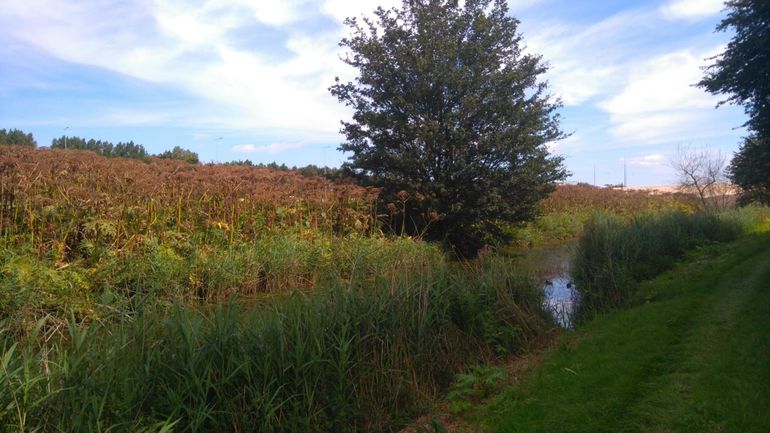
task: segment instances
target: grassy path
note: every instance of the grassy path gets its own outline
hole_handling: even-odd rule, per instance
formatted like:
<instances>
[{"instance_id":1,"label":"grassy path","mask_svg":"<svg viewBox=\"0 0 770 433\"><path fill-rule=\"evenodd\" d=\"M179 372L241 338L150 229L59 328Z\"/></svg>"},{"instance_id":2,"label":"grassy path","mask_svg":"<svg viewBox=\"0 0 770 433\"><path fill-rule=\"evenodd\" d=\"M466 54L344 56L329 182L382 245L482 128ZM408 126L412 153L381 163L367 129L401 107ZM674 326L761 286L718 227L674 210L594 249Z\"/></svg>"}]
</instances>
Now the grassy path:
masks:
<instances>
[{"instance_id":1,"label":"grassy path","mask_svg":"<svg viewBox=\"0 0 770 433\"><path fill-rule=\"evenodd\" d=\"M564 341L530 377L494 400L475 417L478 422L489 433L538 432L707 432L770 433L770 234L757 234L730 245L698 252L686 263L646 284L641 292L646 301L639 306L598 318Z\"/></svg>"}]
</instances>

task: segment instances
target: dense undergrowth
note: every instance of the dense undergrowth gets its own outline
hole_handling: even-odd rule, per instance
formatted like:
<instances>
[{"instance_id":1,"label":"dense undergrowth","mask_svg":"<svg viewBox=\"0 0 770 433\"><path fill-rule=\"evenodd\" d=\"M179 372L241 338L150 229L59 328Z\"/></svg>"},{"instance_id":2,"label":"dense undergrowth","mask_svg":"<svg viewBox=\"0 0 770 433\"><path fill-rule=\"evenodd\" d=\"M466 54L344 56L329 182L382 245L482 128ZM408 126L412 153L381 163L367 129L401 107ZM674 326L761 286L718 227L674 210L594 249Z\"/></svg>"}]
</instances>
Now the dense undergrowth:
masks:
<instances>
[{"instance_id":1,"label":"dense undergrowth","mask_svg":"<svg viewBox=\"0 0 770 433\"><path fill-rule=\"evenodd\" d=\"M375 215L377 192L350 184L245 166L194 165L179 161L106 159L88 152L42 151L10 147L0 149L0 423L3 431L179 431L349 432L395 430L448 387L457 371L509 354L526 352L552 325L542 307L541 294L505 255L488 254L472 263L450 260L438 245L382 235L389 225L403 224L403 214ZM582 231L588 208L614 211L625 221L640 210L689 209L681 195L658 196L578 186L560 188L543 206L546 213L530 226L531 244L574 237ZM725 239L733 232L719 224L702 230L723 230ZM629 263L640 252L620 256Z\"/></svg>"},{"instance_id":2,"label":"dense undergrowth","mask_svg":"<svg viewBox=\"0 0 770 433\"><path fill-rule=\"evenodd\" d=\"M639 282L653 277L670 268L688 251L698 246L710 243L730 241L767 220L770 214L767 208L747 207L717 214L672 212L643 214L629 219L606 213L595 214L587 223L579 240L575 256L571 265L572 274L580 295L579 319L584 321L596 313L623 306L635 293Z\"/></svg>"},{"instance_id":3,"label":"dense undergrowth","mask_svg":"<svg viewBox=\"0 0 770 433\"><path fill-rule=\"evenodd\" d=\"M506 258L489 256L471 264L449 260L439 246L407 239L384 237L376 223L398 215L372 216L377 192L352 185L251 167L202 166L173 161L108 159L86 152L0 148L0 345L0 429L7 431L200 431L329 432L393 430L449 385L453 375L467 365L527 350L548 328L538 293Z\"/></svg>"},{"instance_id":4,"label":"dense undergrowth","mask_svg":"<svg viewBox=\"0 0 770 433\"><path fill-rule=\"evenodd\" d=\"M173 431L351 432L356 431L388 431L435 396L463 366L488 360L496 356L526 351L546 328L536 295L507 262L495 258L459 273L429 259L421 262L421 269L404 280L363 282L332 286L305 295L300 292L254 305L232 302L205 309L177 305L170 313L147 306L129 319L77 324L73 318L66 324L43 321L21 340L7 322L3 327L0 379L0 424L6 431L157 431L173 427Z\"/></svg>"},{"instance_id":5,"label":"dense undergrowth","mask_svg":"<svg viewBox=\"0 0 770 433\"><path fill-rule=\"evenodd\" d=\"M673 211L694 212L698 207L692 195L680 193L664 193L596 187L584 184L577 185L561 185L547 198L540 205L541 215L533 221L518 225L508 226L508 233L512 240L512 246L518 248L536 246L551 243L556 243L579 238L587 221L597 212L608 213L627 220L642 213L656 213Z\"/></svg>"},{"instance_id":6,"label":"dense undergrowth","mask_svg":"<svg viewBox=\"0 0 770 433\"><path fill-rule=\"evenodd\" d=\"M533 358L538 365L522 373L518 379L507 380L498 367L474 367L469 374L458 374L446 399L450 414L438 414L440 420L458 429L449 429L436 419L416 429L423 432L474 431L520 432L673 431L704 431L765 432L769 421L766 411L768 377L763 355L770 346L767 330L767 302L755 302L751 298L767 298L767 241L770 228L770 209L763 207L744 207L711 214L673 212L644 214L632 217L607 213L596 213L587 224L571 268L579 294L578 329L562 337L560 345ZM497 394L489 398L488 388Z\"/></svg>"},{"instance_id":7,"label":"dense undergrowth","mask_svg":"<svg viewBox=\"0 0 770 433\"><path fill-rule=\"evenodd\" d=\"M79 320L99 320L113 312L133 311L143 301L217 302L235 295L248 296L292 290L308 290L323 282L372 279L376 276L398 279L397 271L410 272L406 242L387 242L371 235L373 231L371 208L377 192L349 184L253 167L202 166L179 161L110 159L89 152L0 147L0 314L22 329L46 314L60 318L71 313ZM425 248L425 254L441 254ZM352 268L357 263L366 263L364 267Z\"/></svg>"}]
</instances>

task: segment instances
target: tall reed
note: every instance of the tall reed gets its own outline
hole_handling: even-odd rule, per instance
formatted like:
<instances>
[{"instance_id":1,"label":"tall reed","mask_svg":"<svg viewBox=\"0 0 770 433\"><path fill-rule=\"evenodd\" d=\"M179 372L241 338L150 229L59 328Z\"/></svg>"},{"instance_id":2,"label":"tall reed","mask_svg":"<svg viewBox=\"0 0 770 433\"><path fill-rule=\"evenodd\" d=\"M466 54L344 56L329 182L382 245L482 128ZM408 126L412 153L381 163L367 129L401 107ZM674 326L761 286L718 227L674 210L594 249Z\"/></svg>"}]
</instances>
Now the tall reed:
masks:
<instances>
[{"instance_id":1,"label":"tall reed","mask_svg":"<svg viewBox=\"0 0 770 433\"><path fill-rule=\"evenodd\" d=\"M170 313L149 307L127 320L84 323L71 319L62 338L51 338L54 327L41 322L42 337L32 335L22 343L5 328L1 339L4 363L0 378L0 396L4 409L0 411L0 429L17 431L22 423L27 431L104 431L171 430L181 432L238 431L283 432L332 432L391 431L442 390L462 367L508 353L527 350L546 327L536 292L516 273L508 260L496 259L459 269L442 262L422 261L423 267L400 279L357 279L345 284L333 284L308 294L296 292L284 298L251 305L232 302L200 310L177 304Z\"/></svg>"},{"instance_id":2,"label":"tall reed","mask_svg":"<svg viewBox=\"0 0 770 433\"><path fill-rule=\"evenodd\" d=\"M613 214L597 213L589 220L579 241L576 254L571 265L572 274L580 295L579 317L585 319L596 313L623 306L635 291L639 281L648 279L673 266L674 262L692 248L708 243L729 241L767 218L767 210L748 208L732 211L721 216L711 214L671 212L663 214L643 214L628 220Z\"/></svg>"}]
</instances>

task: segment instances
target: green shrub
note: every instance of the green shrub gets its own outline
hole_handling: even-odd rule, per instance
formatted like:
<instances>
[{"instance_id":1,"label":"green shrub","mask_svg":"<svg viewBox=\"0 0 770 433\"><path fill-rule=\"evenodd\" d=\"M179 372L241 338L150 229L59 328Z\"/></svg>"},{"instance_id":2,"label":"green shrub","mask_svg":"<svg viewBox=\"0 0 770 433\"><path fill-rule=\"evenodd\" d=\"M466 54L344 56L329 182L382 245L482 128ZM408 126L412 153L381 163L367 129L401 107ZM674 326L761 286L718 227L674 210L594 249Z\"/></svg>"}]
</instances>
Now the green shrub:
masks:
<instances>
[{"instance_id":1,"label":"green shrub","mask_svg":"<svg viewBox=\"0 0 770 433\"><path fill-rule=\"evenodd\" d=\"M486 397L492 393L501 383L507 379L507 374L501 368L493 366L486 366L472 365L467 373L461 373L456 375L454 380L447 395L447 399L450 403L450 409L452 413L460 413L471 407L473 402Z\"/></svg>"}]
</instances>

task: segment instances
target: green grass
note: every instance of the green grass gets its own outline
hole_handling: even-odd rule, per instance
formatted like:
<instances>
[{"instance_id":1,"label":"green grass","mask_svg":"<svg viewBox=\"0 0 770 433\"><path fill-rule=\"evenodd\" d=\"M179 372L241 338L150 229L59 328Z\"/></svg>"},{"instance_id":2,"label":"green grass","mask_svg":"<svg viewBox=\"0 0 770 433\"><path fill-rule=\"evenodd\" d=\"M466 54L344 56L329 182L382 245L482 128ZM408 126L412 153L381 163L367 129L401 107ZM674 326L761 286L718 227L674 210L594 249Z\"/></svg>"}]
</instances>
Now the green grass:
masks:
<instances>
[{"instance_id":1,"label":"green grass","mask_svg":"<svg viewBox=\"0 0 770 433\"><path fill-rule=\"evenodd\" d=\"M729 246L708 246L690 254L687 262L641 286L636 296L637 307L596 317L574 334L566 337L528 378L498 397L474 417L489 433L540 432L706 432L765 433L770 431L770 249L770 234L753 234Z\"/></svg>"}]
</instances>

